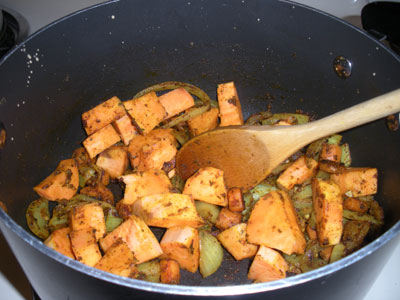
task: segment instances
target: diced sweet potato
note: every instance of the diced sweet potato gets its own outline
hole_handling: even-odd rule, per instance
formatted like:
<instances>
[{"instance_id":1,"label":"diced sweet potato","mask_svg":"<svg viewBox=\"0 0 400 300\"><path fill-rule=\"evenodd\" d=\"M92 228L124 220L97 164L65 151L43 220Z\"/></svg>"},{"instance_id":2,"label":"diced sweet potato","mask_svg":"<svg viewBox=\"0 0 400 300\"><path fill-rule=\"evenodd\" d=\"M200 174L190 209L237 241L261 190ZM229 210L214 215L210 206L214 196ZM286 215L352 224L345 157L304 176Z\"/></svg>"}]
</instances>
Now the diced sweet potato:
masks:
<instances>
[{"instance_id":1,"label":"diced sweet potato","mask_svg":"<svg viewBox=\"0 0 400 300\"><path fill-rule=\"evenodd\" d=\"M115 96L100 104L88 111L82 114L82 120L83 126L87 134L90 135L106 126L125 115L126 113L125 109L120 99Z\"/></svg>"},{"instance_id":2,"label":"diced sweet potato","mask_svg":"<svg viewBox=\"0 0 400 300\"><path fill-rule=\"evenodd\" d=\"M235 225L217 235L218 239L224 247L236 260L240 260L253 257L256 253L258 249L258 246L248 243L246 237L246 231L247 223L242 223Z\"/></svg>"},{"instance_id":3,"label":"diced sweet potato","mask_svg":"<svg viewBox=\"0 0 400 300\"><path fill-rule=\"evenodd\" d=\"M100 247L106 252L118 239L122 239L128 246L134 254L138 264L155 258L159 256L163 253L161 248L155 236L142 219L134 215L132 215L119 226L100 240Z\"/></svg>"},{"instance_id":4,"label":"diced sweet potato","mask_svg":"<svg viewBox=\"0 0 400 300\"><path fill-rule=\"evenodd\" d=\"M160 266L161 270L160 279L161 283L170 284L179 284L180 280L180 270L179 263L176 261L172 259L161 259L160 262Z\"/></svg>"},{"instance_id":5,"label":"diced sweet potato","mask_svg":"<svg viewBox=\"0 0 400 300\"><path fill-rule=\"evenodd\" d=\"M197 212L194 202L188 195L169 193L167 194L158 194L141 197L134 202L132 209L133 213L141 217L147 225L152 226L167 228L178 226L190 226L196 228L203 226L204 222Z\"/></svg>"},{"instance_id":6,"label":"diced sweet potato","mask_svg":"<svg viewBox=\"0 0 400 300\"><path fill-rule=\"evenodd\" d=\"M212 108L208 111L193 118L187 121L189 129L190 132L192 136L195 136L201 134L201 133L209 131L216 128L218 125L218 123L219 109L214 107L215 108Z\"/></svg>"},{"instance_id":7,"label":"diced sweet potato","mask_svg":"<svg viewBox=\"0 0 400 300\"><path fill-rule=\"evenodd\" d=\"M100 153L100 154L97 160L96 165L103 169L109 174L112 179L116 178L122 175L127 169L129 164L127 148L124 146L113 146Z\"/></svg>"},{"instance_id":8,"label":"diced sweet potato","mask_svg":"<svg viewBox=\"0 0 400 300\"><path fill-rule=\"evenodd\" d=\"M106 231L105 220L103 210L100 204L96 203L89 203L80 205L73 208L70 212L69 224L72 231L76 231L81 229L90 228L94 228L95 232L96 241L103 237Z\"/></svg>"},{"instance_id":9,"label":"diced sweet potato","mask_svg":"<svg viewBox=\"0 0 400 300\"><path fill-rule=\"evenodd\" d=\"M169 228L164 234L160 244L164 252L164 256L168 258L176 260L181 268L189 271L195 273L198 268L199 260L199 235L197 230L191 227L187 226L177 227Z\"/></svg>"},{"instance_id":10,"label":"diced sweet potato","mask_svg":"<svg viewBox=\"0 0 400 300\"><path fill-rule=\"evenodd\" d=\"M333 246L328 246L330 247L327 247L323 249L319 252L320 257L324 260L328 262L329 262L332 252L333 248Z\"/></svg>"},{"instance_id":11,"label":"diced sweet potato","mask_svg":"<svg viewBox=\"0 0 400 300\"><path fill-rule=\"evenodd\" d=\"M48 238L44 241L44 244L56 251L60 253L73 259L75 259L75 256L72 250L71 242L69 234L70 230L69 226L64 228L58 229L52 232Z\"/></svg>"},{"instance_id":12,"label":"diced sweet potato","mask_svg":"<svg viewBox=\"0 0 400 300\"><path fill-rule=\"evenodd\" d=\"M361 213L366 213L368 209L368 205L361 200L356 198L349 197L345 197L343 203L343 209L345 209L358 212Z\"/></svg>"},{"instance_id":13,"label":"diced sweet potato","mask_svg":"<svg viewBox=\"0 0 400 300\"><path fill-rule=\"evenodd\" d=\"M242 212L245 208L244 202L241 189L239 188L232 188L228 190L227 197L229 210L235 212Z\"/></svg>"},{"instance_id":14,"label":"diced sweet potato","mask_svg":"<svg viewBox=\"0 0 400 300\"><path fill-rule=\"evenodd\" d=\"M252 210L247 226L247 236L248 242L258 245L262 245L279 250L289 255L293 253L303 254L306 244L306 242L299 225L295 211L291 201L287 193L283 191L277 190L269 193L260 198Z\"/></svg>"},{"instance_id":15,"label":"diced sweet potato","mask_svg":"<svg viewBox=\"0 0 400 300\"><path fill-rule=\"evenodd\" d=\"M172 184L167 176L164 171L160 170L149 170L142 172L136 172L132 174L124 175L119 178L126 184L124 197L121 201L123 204L130 205L134 203L138 199L141 197L150 195L157 194L169 193L172 188Z\"/></svg>"},{"instance_id":16,"label":"diced sweet potato","mask_svg":"<svg viewBox=\"0 0 400 300\"><path fill-rule=\"evenodd\" d=\"M274 250L261 245L249 269L248 278L257 282L266 282L286 278L286 272L288 269L288 265L280 253Z\"/></svg>"},{"instance_id":17,"label":"diced sweet potato","mask_svg":"<svg viewBox=\"0 0 400 300\"><path fill-rule=\"evenodd\" d=\"M172 144L170 140L166 138L163 138L152 143L146 144L142 147L139 153L139 164L137 168L139 171L143 171L153 169L162 169L165 163L167 163L174 159L177 151L176 147Z\"/></svg>"},{"instance_id":18,"label":"diced sweet potato","mask_svg":"<svg viewBox=\"0 0 400 300\"><path fill-rule=\"evenodd\" d=\"M121 139L126 146L128 146L130 142L135 136L139 134L138 130L137 129L132 122L131 117L127 114L122 117L118 119L113 122L114 127L118 133L120 135Z\"/></svg>"},{"instance_id":19,"label":"diced sweet potato","mask_svg":"<svg viewBox=\"0 0 400 300\"><path fill-rule=\"evenodd\" d=\"M190 195L193 199L202 201L222 206L227 206L228 203L227 198L227 190L225 185L223 176L224 172L221 170L211 167L204 167L206 168L201 168L193 175L189 178L187 180L184 187L183 194Z\"/></svg>"},{"instance_id":20,"label":"diced sweet potato","mask_svg":"<svg viewBox=\"0 0 400 300\"><path fill-rule=\"evenodd\" d=\"M76 163L74 159L67 159L61 161L54 172L41 182L41 183L34 187L34 191L39 195L45 199L53 201L65 199L69 200L74 196L78 189L79 183L79 174L78 169Z\"/></svg>"},{"instance_id":21,"label":"diced sweet potato","mask_svg":"<svg viewBox=\"0 0 400 300\"><path fill-rule=\"evenodd\" d=\"M99 262L102 257L95 237L95 229L88 227L90 228L83 228L75 231L71 231L70 234L72 249L77 260L85 264L93 267Z\"/></svg>"},{"instance_id":22,"label":"diced sweet potato","mask_svg":"<svg viewBox=\"0 0 400 300\"><path fill-rule=\"evenodd\" d=\"M107 251L100 261L94 266L101 270L112 273L117 275L126 277L135 278L138 272L137 268L136 268L134 255L125 242L121 240L117 240Z\"/></svg>"},{"instance_id":23,"label":"diced sweet potato","mask_svg":"<svg viewBox=\"0 0 400 300\"><path fill-rule=\"evenodd\" d=\"M234 82L228 82L230 83L219 84L217 90L217 94L218 102L220 110L220 126L243 125L243 118L241 106Z\"/></svg>"},{"instance_id":24,"label":"diced sweet potato","mask_svg":"<svg viewBox=\"0 0 400 300\"><path fill-rule=\"evenodd\" d=\"M320 161L322 161L326 160L335 162L340 163L341 161L341 159L342 149L340 145L325 143L322 146L321 152L319 158Z\"/></svg>"},{"instance_id":25,"label":"diced sweet potato","mask_svg":"<svg viewBox=\"0 0 400 300\"><path fill-rule=\"evenodd\" d=\"M83 194L97 199L101 201L106 202L112 205L114 204L114 196L111 190L106 187L103 184L99 183L92 186L86 186L80 190L80 194Z\"/></svg>"},{"instance_id":26,"label":"diced sweet potato","mask_svg":"<svg viewBox=\"0 0 400 300\"><path fill-rule=\"evenodd\" d=\"M145 136L141 135L136 136L130 143L128 148L129 156L132 168L137 168L139 164L140 160L139 156L142 148L145 145L150 145L158 141L167 139L176 147L178 144L175 138L172 133L174 131L171 129L154 129L149 133Z\"/></svg>"},{"instance_id":27,"label":"diced sweet potato","mask_svg":"<svg viewBox=\"0 0 400 300\"><path fill-rule=\"evenodd\" d=\"M317 240L317 233L315 229L309 224L307 224L306 229L308 236L310 240Z\"/></svg>"},{"instance_id":28,"label":"diced sweet potato","mask_svg":"<svg viewBox=\"0 0 400 300\"><path fill-rule=\"evenodd\" d=\"M163 106L160 102L155 92L150 92L138 98L129 100L124 102L123 103L126 109L135 122L138 127L139 127L143 134L147 134L159 124L166 116L166 112Z\"/></svg>"},{"instance_id":29,"label":"diced sweet potato","mask_svg":"<svg viewBox=\"0 0 400 300\"><path fill-rule=\"evenodd\" d=\"M348 195L346 196L354 197L370 195L377 193L377 180L378 176L376 168L349 168L341 173L331 175L332 180L339 186L342 193Z\"/></svg>"},{"instance_id":30,"label":"diced sweet potato","mask_svg":"<svg viewBox=\"0 0 400 300\"><path fill-rule=\"evenodd\" d=\"M231 227L240 223L241 222L242 214L239 212L233 212L229 210L230 209L224 207L221 210L216 221L215 226L221 230L225 230Z\"/></svg>"},{"instance_id":31,"label":"diced sweet potato","mask_svg":"<svg viewBox=\"0 0 400 300\"><path fill-rule=\"evenodd\" d=\"M340 190L337 184L330 180L325 180L317 178L313 178L312 182L313 200L313 207L315 212L316 222L316 229L320 245L324 247L336 244L340 242L343 229L343 225L342 221L343 217L343 201Z\"/></svg>"},{"instance_id":32,"label":"diced sweet potato","mask_svg":"<svg viewBox=\"0 0 400 300\"><path fill-rule=\"evenodd\" d=\"M295 185L304 183L305 181L309 179L314 175L317 170L318 162L311 158L306 158L305 156L301 156L294 162L279 176L277 180L277 184L287 190L291 190Z\"/></svg>"},{"instance_id":33,"label":"diced sweet potato","mask_svg":"<svg viewBox=\"0 0 400 300\"><path fill-rule=\"evenodd\" d=\"M186 89L182 88L178 88L160 96L159 99L160 102L165 109L166 113L165 119L170 118L180 113L193 106L194 106L194 100L190 93Z\"/></svg>"},{"instance_id":34,"label":"diced sweet potato","mask_svg":"<svg viewBox=\"0 0 400 300\"><path fill-rule=\"evenodd\" d=\"M102 152L116 143L120 141L120 137L111 124L110 124L97 131L88 137L83 141L83 145L89 154L90 158L94 158L98 154Z\"/></svg>"},{"instance_id":35,"label":"diced sweet potato","mask_svg":"<svg viewBox=\"0 0 400 300\"><path fill-rule=\"evenodd\" d=\"M75 149L72 155L72 158L76 161L78 168L91 165L91 164L95 163L95 160L91 158L90 158L88 153L84 147L80 147L80 148Z\"/></svg>"}]
</instances>

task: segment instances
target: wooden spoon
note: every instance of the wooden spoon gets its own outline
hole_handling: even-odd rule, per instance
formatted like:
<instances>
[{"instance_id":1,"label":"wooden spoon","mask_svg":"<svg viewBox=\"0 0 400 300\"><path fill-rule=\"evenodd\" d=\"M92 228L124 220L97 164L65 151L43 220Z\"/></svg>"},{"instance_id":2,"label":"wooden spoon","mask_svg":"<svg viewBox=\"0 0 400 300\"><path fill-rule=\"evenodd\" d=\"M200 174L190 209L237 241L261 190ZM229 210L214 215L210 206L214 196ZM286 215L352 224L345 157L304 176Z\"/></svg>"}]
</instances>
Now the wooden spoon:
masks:
<instances>
[{"instance_id":1,"label":"wooden spoon","mask_svg":"<svg viewBox=\"0 0 400 300\"><path fill-rule=\"evenodd\" d=\"M177 169L184 181L200 168L210 166L224 170L224 176L227 187L240 187L245 191L256 185L266 177L272 170L298 150L316 140L378 119L400 111L400 89L391 92L354 106L319 120L305 124L289 126L236 126L222 127L195 137L185 144L179 151L177 155Z\"/></svg>"}]
</instances>

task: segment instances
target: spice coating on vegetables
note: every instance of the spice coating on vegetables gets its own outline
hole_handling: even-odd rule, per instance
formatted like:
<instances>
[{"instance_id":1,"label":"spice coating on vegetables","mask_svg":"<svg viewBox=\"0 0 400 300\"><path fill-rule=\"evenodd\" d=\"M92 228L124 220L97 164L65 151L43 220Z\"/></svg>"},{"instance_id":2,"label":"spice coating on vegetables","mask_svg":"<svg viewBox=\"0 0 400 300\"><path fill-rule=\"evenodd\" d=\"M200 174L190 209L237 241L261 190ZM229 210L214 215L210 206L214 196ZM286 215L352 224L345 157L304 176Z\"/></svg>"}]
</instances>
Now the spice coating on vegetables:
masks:
<instances>
[{"instance_id":1,"label":"spice coating on vegetables","mask_svg":"<svg viewBox=\"0 0 400 300\"><path fill-rule=\"evenodd\" d=\"M190 84L178 82L166 82L147 88L126 101L113 97L82 114L82 125L88 136L82 143L83 147L75 150L71 158L62 160L55 171L34 188L41 198L29 204L26 214L29 229L52 249L90 266L121 276L161 283L179 284L182 272L199 272L205 278L213 275L224 262L224 256L229 255L236 261L249 260L248 279L254 282L277 280L312 270L333 262L359 249L383 224L383 211L373 196L377 191L378 170L372 167L351 167L350 144L341 143L342 137L337 134L319 140L306 147L282 163L262 182L245 193L238 187L227 188L224 179L224 172L213 166L201 168L184 182L175 169L175 157L180 147L194 136L221 126L249 124L256 125L289 126L310 122L310 117L302 114L259 112L244 122L238 93L233 82L220 84L217 89L218 102L212 100L204 91ZM163 238L157 239L154 228L164 228ZM122 197L113 193L115 185L122 188Z\"/></svg>"}]
</instances>

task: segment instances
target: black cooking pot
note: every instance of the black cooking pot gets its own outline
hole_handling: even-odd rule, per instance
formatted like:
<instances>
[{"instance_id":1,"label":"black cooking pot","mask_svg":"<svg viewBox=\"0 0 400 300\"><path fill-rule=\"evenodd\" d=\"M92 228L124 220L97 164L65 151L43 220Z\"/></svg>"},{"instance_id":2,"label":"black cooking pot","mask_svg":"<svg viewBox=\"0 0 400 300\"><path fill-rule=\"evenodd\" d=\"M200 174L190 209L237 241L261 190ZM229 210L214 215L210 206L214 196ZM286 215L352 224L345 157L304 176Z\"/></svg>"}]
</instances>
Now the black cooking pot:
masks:
<instances>
[{"instance_id":1,"label":"black cooking pot","mask_svg":"<svg viewBox=\"0 0 400 300\"><path fill-rule=\"evenodd\" d=\"M204 280L198 275L182 274L184 284L177 286L157 284L119 277L84 265L46 247L26 229L25 212L29 203L37 197L31 189L52 171L60 160L68 157L84 138L80 117L82 112L115 95L124 100L129 99L138 91L155 83L173 80L189 82L199 86L215 98L216 84L234 80L237 86L245 116L272 107L273 112L294 112L297 108L321 117L400 87L400 60L390 50L361 31L331 16L294 3L282 1L181 1L145 0L141 1L120 1L102 4L67 17L38 32L13 50L2 62L0 68L0 121L7 134L5 146L0 151L0 198L8 208L8 215L0 210L0 227L32 285L42 299L153 299L203 296L232 298L305 299L317 298L332 299L358 299L364 296L399 240L400 224L400 172L400 134L387 129L384 121L380 120L344 133L345 140L350 142L354 166L374 166L379 168L379 200L385 211L385 231L380 237L353 254L335 263L308 273L269 283L249 284L246 280L248 262L225 261L219 272ZM332 64L339 55L352 64L351 76L338 77Z\"/></svg>"}]
</instances>

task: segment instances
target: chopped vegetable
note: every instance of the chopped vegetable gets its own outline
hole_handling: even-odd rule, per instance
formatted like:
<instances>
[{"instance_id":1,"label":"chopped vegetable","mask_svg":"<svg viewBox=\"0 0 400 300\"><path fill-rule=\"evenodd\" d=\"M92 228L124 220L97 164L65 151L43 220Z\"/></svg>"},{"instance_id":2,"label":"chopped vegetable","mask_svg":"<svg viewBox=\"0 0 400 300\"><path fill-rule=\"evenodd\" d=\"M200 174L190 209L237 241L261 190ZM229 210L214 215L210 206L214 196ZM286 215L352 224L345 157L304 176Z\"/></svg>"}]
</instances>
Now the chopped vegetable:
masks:
<instances>
[{"instance_id":1,"label":"chopped vegetable","mask_svg":"<svg viewBox=\"0 0 400 300\"><path fill-rule=\"evenodd\" d=\"M214 224L218 221L217 220L219 213L220 215L221 207L217 206L217 205L201 201L195 201L195 203L196 209L199 215L206 221L212 223L210 224Z\"/></svg>"},{"instance_id":2,"label":"chopped vegetable","mask_svg":"<svg viewBox=\"0 0 400 300\"><path fill-rule=\"evenodd\" d=\"M170 284L179 284L180 280L180 268L178 262L174 260L170 259L161 259L160 262L160 281L161 283Z\"/></svg>"},{"instance_id":3,"label":"chopped vegetable","mask_svg":"<svg viewBox=\"0 0 400 300\"><path fill-rule=\"evenodd\" d=\"M165 109L166 115L165 119L168 119L188 109L194 105L194 99L186 89L182 88L178 88L171 91L160 96L159 100L161 104Z\"/></svg>"},{"instance_id":4,"label":"chopped vegetable","mask_svg":"<svg viewBox=\"0 0 400 300\"><path fill-rule=\"evenodd\" d=\"M85 264L93 267L99 262L102 257L98 245L96 241L95 233L95 229L88 227L87 227L74 231L70 231L70 235L72 248L74 254L77 260Z\"/></svg>"},{"instance_id":5,"label":"chopped vegetable","mask_svg":"<svg viewBox=\"0 0 400 300\"><path fill-rule=\"evenodd\" d=\"M138 273L137 278L143 280L157 283L160 282L161 270L160 262L157 260L150 260L152 261L145 262L138 265L137 266Z\"/></svg>"},{"instance_id":6,"label":"chopped vegetable","mask_svg":"<svg viewBox=\"0 0 400 300\"><path fill-rule=\"evenodd\" d=\"M199 264L199 268L201 275L205 278L211 275L217 271L221 264L223 259L223 249L217 239L210 233L206 231L202 230L199 232L200 240L200 251Z\"/></svg>"},{"instance_id":7,"label":"chopped vegetable","mask_svg":"<svg viewBox=\"0 0 400 300\"><path fill-rule=\"evenodd\" d=\"M38 237L42 239L46 239L50 234L49 230L49 226L48 224L50 217L48 205L48 200L41 198L31 202L26 212L26 218L29 229Z\"/></svg>"},{"instance_id":8,"label":"chopped vegetable","mask_svg":"<svg viewBox=\"0 0 400 300\"><path fill-rule=\"evenodd\" d=\"M240 101L237 93L235 85L232 81L228 83L220 84L217 89L218 102L220 110L220 120L221 118L220 126L240 125L244 124L243 118Z\"/></svg>"},{"instance_id":9,"label":"chopped vegetable","mask_svg":"<svg viewBox=\"0 0 400 300\"><path fill-rule=\"evenodd\" d=\"M129 163L128 159L128 155L126 147L122 146L112 146L107 149L100 154L97 160L96 165L108 173L113 179L123 175L127 168Z\"/></svg>"},{"instance_id":10,"label":"chopped vegetable","mask_svg":"<svg viewBox=\"0 0 400 300\"><path fill-rule=\"evenodd\" d=\"M211 108L210 110L199 115L189 120L188 119L188 124L191 135L194 136L198 135L216 128L218 125L218 121L219 109L217 108Z\"/></svg>"},{"instance_id":11,"label":"chopped vegetable","mask_svg":"<svg viewBox=\"0 0 400 300\"><path fill-rule=\"evenodd\" d=\"M71 228L68 227L59 229L53 231L50 235L44 242L44 244L56 251L60 253L73 259L75 259L75 256L72 250L72 247L70 237L70 229Z\"/></svg>"},{"instance_id":12,"label":"chopped vegetable","mask_svg":"<svg viewBox=\"0 0 400 300\"><path fill-rule=\"evenodd\" d=\"M101 206L97 203L87 203L89 204L84 204L73 208L70 213L70 227L72 231L76 231L81 229L90 228L94 229L96 240L97 241L105 235L106 231L105 219L103 210Z\"/></svg>"},{"instance_id":13,"label":"chopped vegetable","mask_svg":"<svg viewBox=\"0 0 400 300\"><path fill-rule=\"evenodd\" d=\"M312 177L316 173L318 165L318 162L311 158L306 158L305 156L301 156L292 164L279 176L277 180L277 184L287 190L291 189L296 185L301 184Z\"/></svg>"},{"instance_id":14,"label":"chopped vegetable","mask_svg":"<svg viewBox=\"0 0 400 300\"><path fill-rule=\"evenodd\" d=\"M218 216L216 221L215 226L221 230L225 230L231 227L240 223L241 223L242 216L240 212L233 212L229 210L230 209L223 207L225 208L222 208Z\"/></svg>"},{"instance_id":15,"label":"chopped vegetable","mask_svg":"<svg viewBox=\"0 0 400 300\"><path fill-rule=\"evenodd\" d=\"M132 121L131 117L127 114L122 117L118 119L113 122L113 126L120 136L123 143L127 146L128 146L130 142L133 138L139 134L138 130L132 122Z\"/></svg>"},{"instance_id":16,"label":"chopped vegetable","mask_svg":"<svg viewBox=\"0 0 400 300\"><path fill-rule=\"evenodd\" d=\"M307 123L309 122L309 118L307 115L290 113L276 113L267 118L266 118L262 121L262 125L273 125L277 124L282 121L286 122L289 125L302 124Z\"/></svg>"},{"instance_id":17,"label":"chopped vegetable","mask_svg":"<svg viewBox=\"0 0 400 300\"><path fill-rule=\"evenodd\" d=\"M242 192L240 188L232 188L228 190L227 198L228 200L228 204L229 210L233 211L234 212L242 212L245 208L243 199Z\"/></svg>"},{"instance_id":18,"label":"chopped vegetable","mask_svg":"<svg viewBox=\"0 0 400 300\"><path fill-rule=\"evenodd\" d=\"M378 176L376 168L349 168L343 172L339 174L332 174L331 177L334 182L339 186L342 193L350 197L355 197L369 195L377 193L377 178Z\"/></svg>"}]
</instances>

